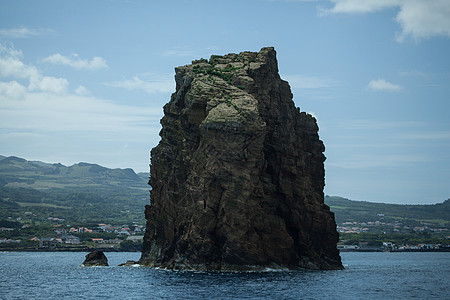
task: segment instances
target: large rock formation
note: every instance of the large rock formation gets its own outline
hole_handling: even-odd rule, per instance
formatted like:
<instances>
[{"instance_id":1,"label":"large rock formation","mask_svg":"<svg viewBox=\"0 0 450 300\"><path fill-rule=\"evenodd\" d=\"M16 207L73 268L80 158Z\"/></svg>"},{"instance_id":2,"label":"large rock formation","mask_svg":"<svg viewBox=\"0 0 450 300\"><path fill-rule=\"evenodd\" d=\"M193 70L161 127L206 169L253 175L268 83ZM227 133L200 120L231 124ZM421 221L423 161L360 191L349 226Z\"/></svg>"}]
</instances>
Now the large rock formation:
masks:
<instances>
[{"instance_id":1,"label":"large rock formation","mask_svg":"<svg viewBox=\"0 0 450 300\"><path fill-rule=\"evenodd\" d=\"M294 106L289 85L279 77L275 49L263 48L259 53L247 52L222 56L212 56L210 60L200 59L189 65L176 68L176 91L164 108L160 144L151 150L151 205L147 206L145 212L147 223L140 263L144 265L180 269L219 270L237 270L266 268L282 268L341 269L342 265L336 245L338 240L334 215L324 203L324 146L318 135L318 127L314 118Z\"/></svg>"}]
</instances>

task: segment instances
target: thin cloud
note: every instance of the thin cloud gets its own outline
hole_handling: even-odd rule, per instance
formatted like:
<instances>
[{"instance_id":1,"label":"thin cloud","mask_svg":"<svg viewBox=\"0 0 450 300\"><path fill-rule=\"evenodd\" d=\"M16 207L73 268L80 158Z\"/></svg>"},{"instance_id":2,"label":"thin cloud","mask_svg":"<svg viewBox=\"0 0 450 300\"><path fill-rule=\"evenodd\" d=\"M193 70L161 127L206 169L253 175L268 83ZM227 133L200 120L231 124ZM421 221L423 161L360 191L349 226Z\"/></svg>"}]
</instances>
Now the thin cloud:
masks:
<instances>
[{"instance_id":1,"label":"thin cloud","mask_svg":"<svg viewBox=\"0 0 450 300\"><path fill-rule=\"evenodd\" d=\"M161 55L165 57L190 57L196 59L203 56L209 57L210 53L213 52L218 52L219 48L215 46L212 46L201 49L196 48L194 49L188 46L181 46L179 47L174 47L170 49L168 49L162 52Z\"/></svg>"},{"instance_id":2,"label":"thin cloud","mask_svg":"<svg viewBox=\"0 0 450 300\"><path fill-rule=\"evenodd\" d=\"M186 49L171 49L169 50L164 50L166 51L162 52L162 56L168 56L185 57L195 57L196 52L192 50Z\"/></svg>"},{"instance_id":3,"label":"thin cloud","mask_svg":"<svg viewBox=\"0 0 450 300\"><path fill-rule=\"evenodd\" d=\"M27 90L28 89L16 81L14 80L15 81L3 82L0 81L0 95L4 95L9 98L16 99L23 99L26 93Z\"/></svg>"},{"instance_id":4,"label":"thin cloud","mask_svg":"<svg viewBox=\"0 0 450 300\"><path fill-rule=\"evenodd\" d=\"M450 1L446 0L430 0L426 1L422 0L367 0L363 1L359 0L330 0L335 5L329 9L320 9L320 15L341 14L358 14L371 13L387 9L399 9L395 19L400 24L402 31L396 35L397 42L403 42L406 38L411 37L416 41L437 36L441 36L450 37Z\"/></svg>"},{"instance_id":5,"label":"thin cloud","mask_svg":"<svg viewBox=\"0 0 450 300\"><path fill-rule=\"evenodd\" d=\"M84 86L80 85L75 91L76 94L80 96L85 96L90 94L90 93Z\"/></svg>"},{"instance_id":6,"label":"thin cloud","mask_svg":"<svg viewBox=\"0 0 450 300\"><path fill-rule=\"evenodd\" d=\"M27 38L41 36L48 35L52 35L56 34L56 31L52 29L44 28L33 28L22 26L19 27L6 29L0 29L0 37L7 38Z\"/></svg>"},{"instance_id":7,"label":"thin cloud","mask_svg":"<svg viewBox=\"0 0 450 300\"><path fill-rule=\"evenodd\" d=\"M338 85L338 81L334 80L335 79L324 78L313 76L308 76L302 75L296 74L298 75L283 75L282 78L288 81L290 85L293 89L312 89L327 88L334 87Z\"/></svg>"},{"instance_id":8,"label":"thin cloud","mask_svg":"<svg viewBox=\"0 0 450 300\"><path fill-rule=\"evenodd\" d=\"M48 62L54 64L66 65L72 67L76 69L83 69L94 70L103 69L108 67L105 60L101 57L94 57L90 60L86 60L80 59L78 55L74 54L69 57L62 55L58 53L53 55L52 55L43 59L44 62Z\"/></svg>"},{"instance_id":9,"label":"thin cloud","mask_svg":"<svg viewBox=\"0 0 450 300\"><path fill-rule=\"evenodd\" d=\"M372 154L353 155L352 157L342 159L338 162L328 162L326 166L331 166L339 168L348 169L369 169L380 168L387 169L410 166L419 163L424 163L432 161L432 158L422 155L416 155L394 154L377 154Z\"/></svg>"},{"instance_id":10,"label":"thin cloud","mask_svg":"<svg viewBox=\"0 0 450 300\"><path fill-rule=\"evenodd\" d=\"M0 78L6 78L10 77L17 78L28 78L38 76L39 72L34 66L25 65L21 60L23 55L21 51L15 49L13 45L5 44L0 43Z\"/></svg>"},{"instance_id":11,"label":"thin cloud","mask_svg":"<svg viewBox=\"0 0 450 300\"><path fill-rule=\"evenodd\" d=\"M44 92L27 92L23 101L16 101L0 94L0 124L1 128L11 132L27 130L43 132L52 131L64 132L64 131L105 132L119 132L124 133L138 130L143 132L150 121L159 119L162 113L160 107L148 107L132 106L115 104L109 101L87 96L80 96L71 94L59 95L54 93Z\"/></svg>"},{"instance_id":12,"label":"thin cloud","mask_svg":"<svg viewBox=\"0 0 450 300\"><path fill-rule=\"evenodd\" d=\"M375 80L371 80L368 85L368 88L375 91L387 91L396 92L401 90L403 88L399 85L395 84L389 82L384 79L377 79Z\"/></svg>"},{"instance_id":13,"label":"thin cloud","mask_svg":"<svg viewBox=\"0 0 450 300\"><path fill-rule=\"evenodd\" d=\"M299 2L317 2L322 0L264 0L262 1L269 2L294 2L292 3Z\"/></svg>"},{"instance_id":14,"label":"thin cloud","mask_svg":"<svg viewBox=\"0 0 450 300\"><path fill-rule=\"evenodd\" d=\"M132 167L139 171L146 170L148 163L148 150L159 141L158 133L160 129L159 120L162 116L162 107L122 105L94 97L80 96L68 93L64 95L45 92L27 92L21 102L1 94L0 96L0 153L15 155L29 158L34 157L43 161L46 156L48 161L67 162L90 161L113 167ZM129 149L124 151L121 145L129 145ZM141 156L140 163L132 160Z\"/></svg>"},{"instance_id":15,"label":"thin cloud","mask_svg":"<svg viewBox=\"0 0 450 300\"><path fill-rule=\"evenodd\" d=\"M11 43L0 43L0 56L2 57L17 58L17 59L22 57L23 56L22 51L18 50L15 49L13 44Z\"/></svg>"},{"instance_id":16,"label":"thin cloud","mask_svg":"<svg viewBox=\"0 0 450 300\"><path fill-rule=\"evenodd\" d=\"M446 141L450 141L450 131L440 131L438 132L432 131L428 132L418 132L412 133L402 134L398 136L399 139L412 140L428 140L439 141L437 140Z\"/></svg>"},{"instance_id":17,"label":"thin cloud","mask_svg":"<svg viewBox=\"0 0 450 300\"><path fill-rule=\"evenodd\" d=\"M400 76L404 76L404 77L408 76L423 77L428 77L429 75L429 74L416 70L399 70L398 73Z\"/></svg>"},{"instance_id":18,"label":"thin cloud","mask_svg":"<svg viewBox=\"0 0 450 300\"><path fill-rule=\"evenodd\" d=\"M41 91L54 93L61 94L67 92L67 88L69 84L68 80L64 78L58 78L47 76L43 76L41 77L31 78L30 81L29 90L34 91L32 90Z\"/></svg>"},{"instance_id":19,"label":"thin cloud","mask_svg":"<svg viewBox=\"0 0 450 300\"><path fill-rule=\"evenodd\" d=\"M390 132L401 129L406 129L417 130L417 128L425 126L426 124L421 122L411 121L383 121L371 119L349 119L336 124L345 131L354 130L359 130L366 131L371 130L375 131L386 130Z\"/></svg>"},{"instance_id":20,"label":"thin cloud","mask_svg":"<svg viewBox=\"0 0 450 300\"><path fill-rule=\"evenodd\" d=\"M173 78L170 76L159 76L152 74L145 75L139 76L134 76L133 78L120 81L116 81L102 84L112 87L121 88L128 90L140 90L145 92L149 94L162 93L168 93L174 91L175 85Z\"/></svg>"},{"instance_id":21,"label":"thin cloud","mask_svg":"<svg viewBox=\"0 0 450 300\"><path fill-rule=\"evenodd\" d=\"M389 8L400 6L402 2L401 0L367 0L363 1L357 0L329 0L335 5L330 9L326 9L322 8L321 13L325 15L330 14L346 13L353 14L358 14L369 13L378 11Z\"/></svg>"}]
</instances>

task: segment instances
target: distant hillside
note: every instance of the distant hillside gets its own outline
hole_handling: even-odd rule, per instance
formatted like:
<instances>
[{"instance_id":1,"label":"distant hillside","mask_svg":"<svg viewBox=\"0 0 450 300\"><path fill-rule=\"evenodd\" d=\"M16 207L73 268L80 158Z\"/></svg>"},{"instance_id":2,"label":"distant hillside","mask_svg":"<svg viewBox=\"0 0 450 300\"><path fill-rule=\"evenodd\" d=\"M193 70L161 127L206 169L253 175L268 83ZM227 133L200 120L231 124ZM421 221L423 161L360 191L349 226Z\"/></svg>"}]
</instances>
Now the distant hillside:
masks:
<instances>
[{"instance_id":1,"label":"distant hillside","mask_svg":"<svg viewBox=\"0 0 450 300\"><path fill-rule=\"evenodd\" d=\"M93 222L98 221L118 224L130 221L144 223L144 206L150 202L148 181L149 173L136 173L131 169L109 169L96 164L80 163L69 166L27 160L13 156L7 157L0 155L0 220L23 218L25 213L34 214L44 222L50 217L62 218L69 222ZM326 196L325 202L335 214L337 224L348 221L364 222L379 221L382 214L384 221L403 219L409 219L418 221L450 224L450 200L435 205L406 205L388 204L356 201L334 196Z\"/></svg>"},{"instance_id":2,"label":"distant hillside","mask_svg":"<svg viewBox=\"0 0 450 300\"><path fill-rule=\"evenodd\" d=\"M378 203L359 201L355 201L335 196L325 196L325 202L335 214L337 224L348 221L368 222L380 220L380 216L382 216L384 220L407 219L425 222L429 222L450 223L450 198L442 203L431 205L405 205Z\"/></svg>"},{"instance_id":3,"label":"distant hillside","mask_svg":"<svg viewBox=\"0 0 450 300\"><path fill-rule=\"evenodd\" d=\"M0 160L0 178L2 186L17 187L23 187L39 189L44 189L58 187L62 188L67 187L76 187L82 185L119 185L130 186L141 185L142 181L142 177L137 175L132 169L109 169L96 164L80 163L67 167L61 164L50 164L37 161L28 161L22 158L12 156Z\"/></svg>"},{"instance_id":4,"label":"distant hillside","mask_svg":"<svg viewBox=\"0 0 450 300\"><path fill-rule=\"evenodd\" d=\"M140 222L144 220L143 214L144 206L149 203L148 173L141 173L137 174L131 169L109 169L96 164L80 163L68 167L61 164L52 164L36 161L28 161L22 158L0 156L0 219L21 217L25 211L40 216L45 220L50 217L58 217L72 222L97 220L102 221L120 222L124 220L134 220Z\"/></svg>"}]
</instances>

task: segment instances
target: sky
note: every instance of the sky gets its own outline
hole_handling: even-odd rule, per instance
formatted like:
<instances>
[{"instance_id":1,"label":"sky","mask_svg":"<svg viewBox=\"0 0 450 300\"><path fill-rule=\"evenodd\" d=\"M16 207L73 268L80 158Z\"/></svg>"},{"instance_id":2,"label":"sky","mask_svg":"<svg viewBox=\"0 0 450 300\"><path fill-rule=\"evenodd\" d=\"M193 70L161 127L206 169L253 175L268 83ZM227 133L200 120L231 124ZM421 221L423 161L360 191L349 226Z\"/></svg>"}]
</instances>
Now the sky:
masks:
<instances>
[{"instance_id":1,"label":"sky","mask_svg":"<svg viewBox=\"0 0 450 300\"><path fill-rule=\"evenodd\" d=\"M137 172L149 172L150 150L158 144L162 108L175 90L174 68L200 58L246 51L259 51L262 47L273 46L277 52L280 76L290 83L296 106L316 117L320 130L319 134L325 145L326 194L364 201L406 204L435 204L450 198L450 0L232 0L146 1L142 0L50 1L0 0L0 155L71 165L80 162L96 163L111 168L132 168Z\"/></svg>"}]
</instances>

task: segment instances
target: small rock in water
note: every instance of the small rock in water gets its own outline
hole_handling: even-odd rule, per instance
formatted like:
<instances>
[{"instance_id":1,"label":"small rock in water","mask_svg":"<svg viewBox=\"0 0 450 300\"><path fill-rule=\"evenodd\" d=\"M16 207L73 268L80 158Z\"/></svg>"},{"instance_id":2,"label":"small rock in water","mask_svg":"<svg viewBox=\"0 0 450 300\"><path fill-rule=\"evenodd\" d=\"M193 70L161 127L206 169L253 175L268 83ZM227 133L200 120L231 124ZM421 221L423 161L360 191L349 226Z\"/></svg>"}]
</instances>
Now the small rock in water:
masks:
<instances>
[{"instance_id":1,"label":"small rock in water","mask_svg":"<svg viewBox=\"0 0 450 300\"><path fill-rule=\"evenodd\" d=\"M109 266L108 263L107 257L105 255L102 251L91 251L90 253L86 255L86 258L82 265L85 266Z\"/></svg>"}]
</instances>

